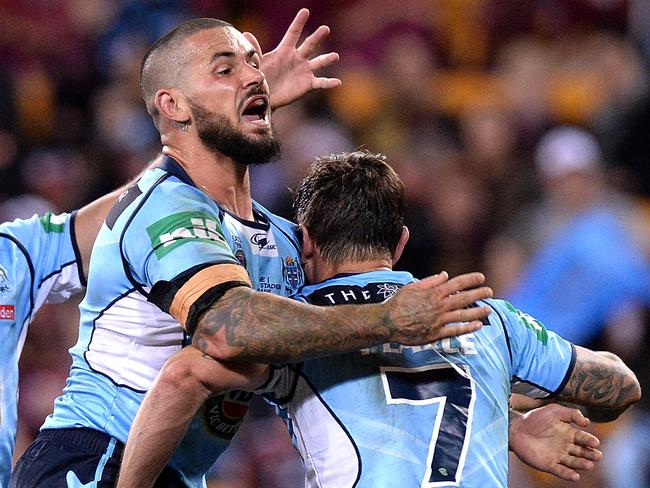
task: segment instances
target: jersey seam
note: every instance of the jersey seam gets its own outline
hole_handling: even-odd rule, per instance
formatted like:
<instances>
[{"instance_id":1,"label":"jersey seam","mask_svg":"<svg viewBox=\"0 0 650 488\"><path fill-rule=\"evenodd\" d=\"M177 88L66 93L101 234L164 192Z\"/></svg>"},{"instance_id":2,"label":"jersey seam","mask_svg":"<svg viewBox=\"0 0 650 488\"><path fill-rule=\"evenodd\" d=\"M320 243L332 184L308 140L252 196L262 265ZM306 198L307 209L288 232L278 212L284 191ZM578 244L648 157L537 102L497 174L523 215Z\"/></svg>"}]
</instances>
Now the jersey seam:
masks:
<instances>
[{"instance_id":1,"label":"jersey seam","mask_svg":"<svg viewBox=\"0 0 650 488\"><path fill-rule=\"evenodd\" d=\"M129 227L138 213L142 208L154 190L165 180L172 176L171 174L166 172L166 173L160 176L157 181L155 181L149 189L142 197L135 210L132 212L122 230L120 235L119 246L123 269L128 280L146 299L149 294L144 290L144 284L138 282L130 271L124 251L124 243L125 235Z\"/></svg>"}]
</instances>

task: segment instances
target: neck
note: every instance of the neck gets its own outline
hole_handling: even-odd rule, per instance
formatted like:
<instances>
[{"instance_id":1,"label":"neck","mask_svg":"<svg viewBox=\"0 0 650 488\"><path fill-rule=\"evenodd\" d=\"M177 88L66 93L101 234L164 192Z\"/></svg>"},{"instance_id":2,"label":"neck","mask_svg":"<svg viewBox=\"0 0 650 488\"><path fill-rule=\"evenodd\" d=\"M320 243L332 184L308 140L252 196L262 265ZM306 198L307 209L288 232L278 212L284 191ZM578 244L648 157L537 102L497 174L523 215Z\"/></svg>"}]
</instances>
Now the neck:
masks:
<instances>
[{"instance_id":1,"label":"neck","mask_svg":"<svg viewBox=\"0 0 650 488\"><path fill-rule=\"evenodd\" d=\"M320 282L340 274L355 274L383 270L392 270L392 264L391 260L383 258L376 258L371 260L361 261L350 261L334 264L327 263L321 259L315 267L315 282Z\"/></svg>"},{"instance_id":2,"label":"neck","mask_svg":"<svg viewBox=\"0 0 650 488\"><path fill-rule=\"evenodd\" d=\"M240 164L222 154L207 150L201 142L186 146L182 148L178 146L167 145L163 146L163 153L175 159L184 169L200 190L221 206L233 214L245 220L253 220L252 199L250 187L250 179L248 166Z\"/></svg>"}]
</instances>

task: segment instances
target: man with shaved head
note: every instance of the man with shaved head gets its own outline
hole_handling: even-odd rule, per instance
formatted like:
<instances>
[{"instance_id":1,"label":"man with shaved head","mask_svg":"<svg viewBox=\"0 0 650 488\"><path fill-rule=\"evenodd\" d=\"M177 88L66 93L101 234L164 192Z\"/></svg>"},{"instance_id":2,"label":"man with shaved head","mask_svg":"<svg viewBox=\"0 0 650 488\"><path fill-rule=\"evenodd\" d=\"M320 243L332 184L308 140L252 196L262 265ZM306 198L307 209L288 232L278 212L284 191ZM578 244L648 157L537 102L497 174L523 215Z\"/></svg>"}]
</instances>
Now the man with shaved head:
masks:
<instances>
[{"instance_id":1,"label":"man with shaved head","mask_svg":"<svg viewBox=\"0 0 650 488\"><path fill-rule=\"evenodd\" d=\"M479 329L488 307L465 308L473 302L492 295L478 272L449 279L445 273L406 287L386 303L322 308L285 299L304 283L296 226L274 215L250 198L249 164L268 162L277 154L278 146L271 123L271 107L285 104L314 88L337 86L338 80L315 77L312 72L336 60L336 54L311 57L329 29L321 27L295 48L309 12L301 10L278 48L294 55L276 57L275 62L297 76L285 77L271 87L282 96L271 100L256 40L221 21L200 18L183 24L154 44L144 57L142 73L143 97L161 135L164 157L160 165L145 172L139 182L124 191L106 219L92 250L86 298L82 301L79 340L71 350L73 362L64 393L55 401L54 412L47 418L39 436L17 464L10 487L38 488L113 486L129 428L147 389L166 360L188 343L236 372L256 371L255 362L298 360L386 343L421 344ZM190 427L190 432L158 482L158 486L202 487L204 473L238 430L251 394L234 391L211 398Z\"/></svg>"}]
</instances>

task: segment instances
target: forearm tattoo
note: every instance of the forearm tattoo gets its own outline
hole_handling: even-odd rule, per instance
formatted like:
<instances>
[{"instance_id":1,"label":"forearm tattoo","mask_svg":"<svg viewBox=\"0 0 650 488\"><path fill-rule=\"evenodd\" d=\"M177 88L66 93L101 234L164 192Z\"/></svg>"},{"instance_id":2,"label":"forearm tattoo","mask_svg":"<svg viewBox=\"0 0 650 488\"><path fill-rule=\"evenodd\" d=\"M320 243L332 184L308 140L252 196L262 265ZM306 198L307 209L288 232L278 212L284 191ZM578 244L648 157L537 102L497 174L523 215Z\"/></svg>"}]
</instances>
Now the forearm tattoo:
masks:
<instances>
[{"instance_id":1,"label":"forearm tattoo","mask_svg":"<svg viewBox=\"0 0 650 488\"><path fill-rule=\"evenodd\" d=\"M591 418L599 411L601 416L610 417L615 416L634 402L638 400L638 384L623 363L618 358L614 359L590 353L589 357L577 361L568 383L556 399L588 406Z\"/></svg>"},{"instance_id":2,"label":"forearm tattoo","mask_svg":"<svg viewBox=\"0 0 650 488\"><path fill-rule=\"evenodd\" d=\"M359 312L360 307L350 306L324 307L313 307L268 294L256 293L244 287L239 287L228 291L219 301L217 305L206 311L199 320L193 341L195 347L208 354L214 353L211 348L215 335L223 333L227 346L239 349L237 356L229 359L243 361L276 362L302 360L318 356L359 349L387 341L391 328L386 322L386 315L380 305L363 305L363 321Z\"/></svg>"}]
</instances>

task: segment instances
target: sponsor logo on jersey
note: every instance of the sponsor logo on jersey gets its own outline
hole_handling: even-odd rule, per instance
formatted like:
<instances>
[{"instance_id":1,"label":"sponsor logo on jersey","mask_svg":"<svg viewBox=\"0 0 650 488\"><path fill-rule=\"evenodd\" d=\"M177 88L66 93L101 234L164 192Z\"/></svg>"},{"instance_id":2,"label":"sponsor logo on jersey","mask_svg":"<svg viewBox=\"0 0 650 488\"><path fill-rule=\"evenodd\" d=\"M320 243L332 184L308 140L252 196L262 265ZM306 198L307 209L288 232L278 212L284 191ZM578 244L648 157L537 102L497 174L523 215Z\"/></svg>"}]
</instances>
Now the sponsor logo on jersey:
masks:
<instances>
[{"instance_id":1,"label":"sponsor logo on jersey","mask_svg":"<svg viewBox=\"0 0 650 488\"><path fill-rule=\"evenodd\" d=\"M212 397L205 402L204 407L204 419L208 429L213 434L224 439L230 440L238 430L242 423L250 402L253 396L251 392L235 391L230 392Z\"/></svg>"},{"instance_id":2,"label":"sponsor logo on jersey","mask_svg":"<svg viewBox=\"0 0 650 488\"><path fill-rule=\"evenodd\" d=\"M182 212L165 217L147 228L147 232L150 238L156 256L160 259L173 250L184 244L197 241L218 246L228 250L228 247L224 238L222 229L217 219L214 215L204 212Z\"/></svg>"},{"instance_id":3,"label":"sponsor logo on jersey","mask_svg":"<svg viewBox=\"0 0 650 488\"><path fill-rule=\"evenodd\" d=\"M9 291L11 288L8 275L5 269L1 266L0 267L0 292L2 292Z\"/></svg>"},{"instance_id":4,"label":"sponsor logo on jersey","mask_svg":"<svg viewBox=\"0 0 650 488\"><path fill-rule=\"evenodd\" d=\"M511 304L509 302L505 302L506 306L509 310L517 315L520 323L533 332L538 340L546 347L548 340L548 334L547 330L543 324L532 316L517 309Z\"/></svg>"},{"instance_id":5,"label":"sponsor logo on jersey","mask_svg":"<svg viewBox=\"0 0 650 488\"><path fill-rule=\"evenodd\" d=\"M13 305L0 305L0 320L15 320L15 309Z\"/></svg>"},{"instance_id":6,"label":"sponsor logo on jersey","mask_svg":"<svg viewBox=\"0 0 650 488\"><path fill-rule=\"evenodd\" d=\"M273 251L277 249L277 246L273 239L269 239L269 236L265 233L256 233L251 236L250 240L252 244L256 245L259 251ZM262 255L262 253L259 254Z\"/></svg>"},{"instance_id":7,"label":"sponsor logo on jersey","mask_svg":"<svg viewBox=\"0 0 650 488\"><path fill-rule=\"evenodd\" d=\"M66 215L55 215L49 212L41 216L39 219L46 233L63 233L65 228Z\"/></svg>"},{"instance_id":8,"label":"sponsor logo on jersey","mask_svg":"<svg viewBox=\"0 0 650 488\"><path fill-rule=\"evenodd\" d=\"M286 256L283 261L283 267L282 271L285 284L291 289L291 293L294 293L298 289L302 282L302 271L297 260L296 260L290 256Z\"/></svg>"}]
</instances>

